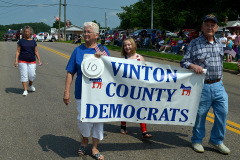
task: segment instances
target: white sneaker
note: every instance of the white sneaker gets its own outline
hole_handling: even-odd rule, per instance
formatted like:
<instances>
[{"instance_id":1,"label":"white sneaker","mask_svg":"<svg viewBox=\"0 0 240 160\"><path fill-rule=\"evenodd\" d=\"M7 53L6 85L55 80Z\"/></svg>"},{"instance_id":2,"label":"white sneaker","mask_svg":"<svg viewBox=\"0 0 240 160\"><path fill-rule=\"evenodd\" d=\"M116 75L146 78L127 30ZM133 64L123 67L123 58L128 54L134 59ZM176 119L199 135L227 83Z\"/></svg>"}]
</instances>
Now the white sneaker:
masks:
<instances>
[{"instance_id":1,"label":"white sneaker","mask_svg":"<svg viewBox=\"0 0 240 160\"><path fill-rule=\"evenodd\" d=\"M29 95L28 94L28 91L24 91L22 95L25 96Z\"/></svg>"},{"instance_id":2,"label":"white sneaker","mask_svg":"<svg viewBox=\"0 0 240 160\"><path fill-rule=\"evenodd\" d=\"M201 153L205 152L204 151L204 149L201 143L192 143L192 148L193 146L194 151Z\"/></svg>"},{"instance_id":3,"label":"white sneaker","mask_svg":"<svg viewBox=\"0 0 240 160\"><path fill-rule=\"evenodd\" d=\"M35 92L36 89L35 88L32 84L31 86L29 86L31 90L31 91Z\"/></svg>"},{"instance_id":4,"label":"white sneaker","mask_svg":"<svg viewBox=\"0 0 240 160\"><path fill-rule=\"evenodd\" d=\"M211 142L209 142L210 147L211 146L220 152L224 154L229 154L230 152L230 151L223 143L218 145L215 144Z\"/></svg>"},{"instance_id":5,"label":"white sneaker","mask_svg":"<svg viewBox=\"0 0 240 160\"><path fill-rule=\"evenodd\" d=\"M165 53L165 51L161 51L159 52Z\"/></svg>"}]
</instances>

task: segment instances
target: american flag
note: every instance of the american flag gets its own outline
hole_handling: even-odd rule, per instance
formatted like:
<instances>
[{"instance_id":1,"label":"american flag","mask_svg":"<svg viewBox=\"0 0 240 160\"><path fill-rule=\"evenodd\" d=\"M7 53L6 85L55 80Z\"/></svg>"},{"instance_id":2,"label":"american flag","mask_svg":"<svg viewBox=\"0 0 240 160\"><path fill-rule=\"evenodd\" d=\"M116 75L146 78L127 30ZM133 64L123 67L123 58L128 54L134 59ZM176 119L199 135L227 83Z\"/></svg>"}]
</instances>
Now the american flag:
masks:
<instances>
[{"instance_id":1,"label":"american flag","mask_svg":"<svg viewBox=\"0 0 240 160\"><path fill-rule=\"evenodd\" d=\"M102 45L97 45L95 48L96 52L102 52L102 55L107 56L109 55L107 53Z\"/></svg>"}]
</instances>

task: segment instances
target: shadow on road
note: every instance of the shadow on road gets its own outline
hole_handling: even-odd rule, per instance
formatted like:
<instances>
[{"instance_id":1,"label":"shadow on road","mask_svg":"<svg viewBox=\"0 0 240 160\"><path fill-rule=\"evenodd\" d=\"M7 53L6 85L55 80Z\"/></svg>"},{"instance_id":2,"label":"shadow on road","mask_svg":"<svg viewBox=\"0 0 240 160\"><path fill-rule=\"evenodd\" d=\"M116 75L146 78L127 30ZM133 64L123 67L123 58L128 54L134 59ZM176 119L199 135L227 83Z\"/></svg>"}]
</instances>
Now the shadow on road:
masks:
<instances>
[{"instance_id":1,"label":"shadow on road","mask_svg":"<svg viewBox=\"0 0 240 160\"><path fill-rule=\"evenodd\" d=\"M7 93L12 93L19 94L23 94L21 93L25 90L22 88L6 88L5 91Z\"/></svg>"},{"instance_id":2,"label":"shadow on road","mask_svg":"<svg viewBox=\"0 0 240 160\"><path fill-rule=\"evenodd\" d=\"M51 150L57 154L61 157L63 158L74 157L78 157L77 151L80 144L81 143L71 138L62 136L57 136L49 134L50 135L44 135L41 137L40 138L38 142L40 146L41 146L43 151L47 152Z\"/></svg>"},{"instance_id":3,"label":"shadow on road","mask_svg":"<svg viewBox=\"0 0 240 160\"><path fill-rule=\"evenodd\" d=\"M139 125L140 124L136 124L136 127L127 127L128 132L127 135L121 135L120 132L120 122L119 125L107 124L105 122L104 127L104 131L114 133L119 133L119 138L123 138L125 136L129 136L138 139L139 139L143 141L140 143L123 143L119 144L118 142L117 147L118 145L117 150L133 150L152 149L159 149L181 147L190 147L191 145L190 141L183 139L185 138L189 136L190 135L180 133L172 132L152 131L151 132L152 136L154 137L148 140L142 140L142 136L141 133ZM109 151L116 149L116 147L113 146L117 144L100 144L101 145L103 150L111 150Z\"/></svg>"}]
</instances>

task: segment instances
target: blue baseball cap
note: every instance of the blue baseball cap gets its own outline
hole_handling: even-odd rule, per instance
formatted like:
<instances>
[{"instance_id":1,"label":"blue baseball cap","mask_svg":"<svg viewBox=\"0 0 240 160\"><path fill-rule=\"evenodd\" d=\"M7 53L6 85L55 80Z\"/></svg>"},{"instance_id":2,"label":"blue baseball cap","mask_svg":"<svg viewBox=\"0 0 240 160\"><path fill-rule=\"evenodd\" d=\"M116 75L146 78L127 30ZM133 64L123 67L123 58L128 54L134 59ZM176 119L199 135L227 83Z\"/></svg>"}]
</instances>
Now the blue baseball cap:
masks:
<instances>
[{"instance_id":1,"label":"blue baseball cap","mask_svg":"<svg viewBox=\"0 0 240 160\"><path fill-rule=\"evenodd\" d=\"M203 21L204 22L207 20L213 20L216 24L217 22L217 17L215 15L211 14L204 16Z\"/></svg>"}]
</instances>

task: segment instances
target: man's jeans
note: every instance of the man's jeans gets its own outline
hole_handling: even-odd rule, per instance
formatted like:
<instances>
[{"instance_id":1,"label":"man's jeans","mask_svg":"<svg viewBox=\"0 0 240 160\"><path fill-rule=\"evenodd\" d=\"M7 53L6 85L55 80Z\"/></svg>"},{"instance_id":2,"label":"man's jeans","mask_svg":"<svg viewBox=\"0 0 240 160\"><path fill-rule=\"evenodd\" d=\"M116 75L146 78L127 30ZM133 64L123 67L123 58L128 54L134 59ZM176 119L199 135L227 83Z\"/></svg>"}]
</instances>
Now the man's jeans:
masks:
<instances>
[{"instance_id":1,"label":"man's jeans","mask_svg":"<svg viewBox=\"0 0 240 160\"><path fill-rule=\"evenodd\" d=\"M193 128L193 135L191 139L192 143L202 143L202 140L205 136L205 123L207 114L211 106L213 107L215 117L214 120L214 124L212 128L210 139L209 141L215 144L220 144L224 143L222 142L225 136L226 130L226 126L228 110L228 96L224 88L222 81L221 81L211 84L204 84L201 96L200 102L196 119L195 125Z\"/></svg>"}]
</instances>

